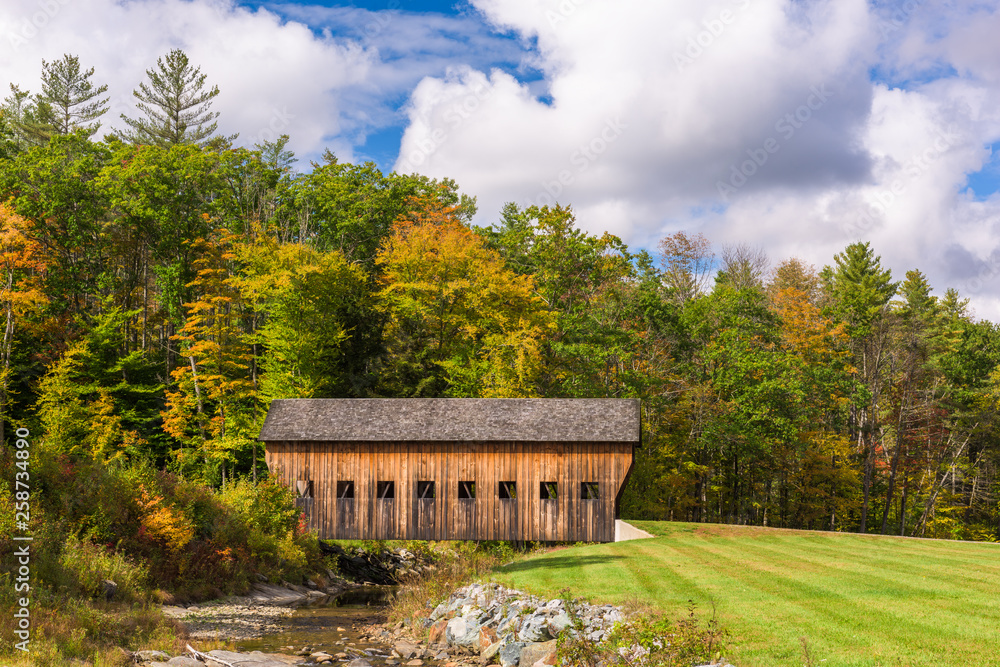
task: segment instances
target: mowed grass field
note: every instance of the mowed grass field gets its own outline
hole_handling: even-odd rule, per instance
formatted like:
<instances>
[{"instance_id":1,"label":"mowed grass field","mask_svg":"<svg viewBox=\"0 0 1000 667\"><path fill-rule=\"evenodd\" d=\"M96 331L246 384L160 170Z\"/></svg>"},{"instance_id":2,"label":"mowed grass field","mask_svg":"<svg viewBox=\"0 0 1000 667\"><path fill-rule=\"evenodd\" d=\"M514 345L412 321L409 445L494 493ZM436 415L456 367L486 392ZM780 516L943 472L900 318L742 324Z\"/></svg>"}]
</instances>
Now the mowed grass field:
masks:
<instances>
[{"instance_id":1,"label":"mowed grass field","mask_svg":"<svg viewBox=\"0 0 1000 667\"><path fill-rule=\"evenodd\" d=\"M500 569L496 581L549 597L559 597L561 589L570 588L572 596L602 603L637 602L677 616L684 613L689 599L695 602L699 616L710 617L714 606L718 622L729 631L727 657L739 667L803 666L1000 665L1000 545L720 525L631 521L657 538L609 544L571 547L528 558ZM807 663L802 637L809 649Z\"/></svg>"}]
</instances>

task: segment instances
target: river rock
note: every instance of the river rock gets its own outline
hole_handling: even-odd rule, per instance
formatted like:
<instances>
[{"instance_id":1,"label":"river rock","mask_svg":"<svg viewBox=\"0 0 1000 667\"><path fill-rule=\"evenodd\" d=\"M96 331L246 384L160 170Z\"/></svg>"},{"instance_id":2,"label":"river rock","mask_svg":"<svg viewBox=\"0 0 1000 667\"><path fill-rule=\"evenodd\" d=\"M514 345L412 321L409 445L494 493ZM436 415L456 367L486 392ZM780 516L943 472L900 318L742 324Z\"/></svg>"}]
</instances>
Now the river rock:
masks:
<instances>
[{"instance_id":1,"label":"river rock","mask_svg":"<svg viewBox=\"0 0 1000 667\"><path fill-rule=\"evenodd\" d=\"M405 641L401 641L394 644L394 649L403 660L413 658L420 650L418 646L410 642Z\"/></svg>"},{"instance_id":2,"label":"river rock","mask_svg":"<svg viewBox=\"0 0 1000 667\"><path fill-rule=\"evenodd\" d=\"M550 665L555 663L556 639L544 642L527 644L523 649L519 657L519 665L522 667L533 667L540 661L544 662L551 657Z\"/></svg>"},{"instance_id":3,"label":"river rock","mask_svg":"<svg viewBox=\"0 0 1000 667\"><path fill-rule=\"evenodd\" d=\"M368 661L362 658L356 658L346 664L346 667L372 667L372 664Z\"/></svg>"}]
</instances>

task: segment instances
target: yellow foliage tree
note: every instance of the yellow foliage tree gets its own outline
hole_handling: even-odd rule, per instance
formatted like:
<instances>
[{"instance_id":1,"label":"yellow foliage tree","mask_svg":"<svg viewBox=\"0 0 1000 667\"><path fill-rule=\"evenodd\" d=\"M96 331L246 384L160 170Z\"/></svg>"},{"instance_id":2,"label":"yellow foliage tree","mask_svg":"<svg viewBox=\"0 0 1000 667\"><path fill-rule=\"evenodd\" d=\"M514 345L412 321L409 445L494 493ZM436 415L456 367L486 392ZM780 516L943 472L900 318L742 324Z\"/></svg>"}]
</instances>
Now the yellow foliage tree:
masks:
<instances>
[{"instance_id":1,"label":"yellow foliage tree","mask_svg":"<svg viewBox=\"0 0 1000 667\"><path fill-rule=\"evenodd\" d=\"M413 207L419 213L398 220L375 260L383 272L379 306L388 315L387 338L390 357L390 376L395 377L399 387L417 387L410 395L442 395L488 397L524 397L536 395L535 381L541 366L541 342L555 327L554 318L536 292L532 276L519 276L507 268L498 253L487 248L482 238L460 222L454 210L432 200Z\"/></svg>"}]
</instances>

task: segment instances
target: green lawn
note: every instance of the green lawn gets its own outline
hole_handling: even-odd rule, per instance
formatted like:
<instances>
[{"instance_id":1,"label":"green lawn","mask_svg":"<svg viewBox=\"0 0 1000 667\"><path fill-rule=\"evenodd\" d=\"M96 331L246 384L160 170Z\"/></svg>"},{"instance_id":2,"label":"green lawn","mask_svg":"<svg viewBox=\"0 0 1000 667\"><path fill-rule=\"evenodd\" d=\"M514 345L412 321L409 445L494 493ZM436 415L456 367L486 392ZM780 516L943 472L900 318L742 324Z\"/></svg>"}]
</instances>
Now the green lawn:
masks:
<instances>
[{"instance_id":1,"label":"green lawn","mask_svg":"<svg viewBox=\"0 0 1000 667\"><path fill-rule=\"evenodd\" d=\"M1000 545L718 525L635 521L634 525L659 536L653 539L561 549L508 565L496 577L501 583L553 598L564 588L591 601L617 603L637 600L676 615L693 599L701 615L711 615L713 603L719 623L730 632L727 655L738 667L805 666L801 637L805 637L813 665L828 667L836 665L992 665L1000 655Z\"/></svg>"}]
</instances>

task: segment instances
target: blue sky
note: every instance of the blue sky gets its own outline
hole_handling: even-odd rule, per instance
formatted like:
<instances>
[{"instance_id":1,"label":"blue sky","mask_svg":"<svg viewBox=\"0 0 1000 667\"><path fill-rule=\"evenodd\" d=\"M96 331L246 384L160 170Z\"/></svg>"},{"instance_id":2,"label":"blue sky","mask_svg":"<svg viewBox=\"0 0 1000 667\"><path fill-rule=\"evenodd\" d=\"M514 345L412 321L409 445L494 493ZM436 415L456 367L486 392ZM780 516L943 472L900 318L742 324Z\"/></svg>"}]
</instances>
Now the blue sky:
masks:
<instances>
[{"instance_id":1,"label":"blue sky","mask_svg":"<svg viewBox=\"0 0 1000 667\"><path fill-rule=\"evenodd\" d=\"M869 240L897 276L919 266L939 293L952 286L970 298L977 314L1000 321L1000 54L1000 1L958 0L509 0L339 2L191 0L5 0L0 10L0 84L37 90L40 61L73 52L108 86L114 108L105 126L115 128L120 113L134 113L130 94L160 55L181 47L222 92L215 103L222 129L247 145L288 133L302 169L330 148L344 161L374 160L380 168L453 178L480 202L479 225L495 221L504 203L573 205L579 227L596 234L611 231L635 248L655 249L658 238L677 230L704 233L719 251L728 243L759 245L775 264L793 255L820 267L852 241Z\"/></svg>"}]
</instances>

